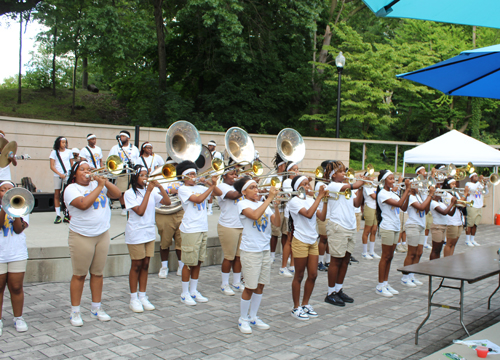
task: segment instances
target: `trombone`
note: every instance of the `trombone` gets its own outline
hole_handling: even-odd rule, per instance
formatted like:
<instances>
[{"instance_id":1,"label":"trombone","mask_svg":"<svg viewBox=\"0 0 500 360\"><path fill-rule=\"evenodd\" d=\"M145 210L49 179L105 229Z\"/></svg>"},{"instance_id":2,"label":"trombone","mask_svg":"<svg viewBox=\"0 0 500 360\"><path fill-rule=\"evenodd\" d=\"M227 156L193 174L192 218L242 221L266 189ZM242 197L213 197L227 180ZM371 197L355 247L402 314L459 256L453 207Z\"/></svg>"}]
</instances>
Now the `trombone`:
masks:
<instances>
[{"instance_id":1,"label":"trombone","mask_svg":"<svg viewBox=\"0 0 500 360\"><path fill-rule=\"evenodd\" d=\"M335 201L339 200L340 198L340 196L345 196L346 200L348 200L352 197L352 193L349 187L344 191L337 192L333 191L327 191L328 195L324 197L327 199L331 199Z\"/></svg>"},{"instance_id":2,"label":"trombone","mask_svg":"<svg viewBox=\"0 0 500 360\"><path fill-rule=\"evenodd\" d=\"M120 157L116 155L111 155L107 158L105 166L95 169L91 170L91 175L86 177L90 177L94 175L98 176L107 177L112 177L127 176L131 174L128 172L123 173L124 170L134 171L135 170L125 165L124 161Z\"/></svg>"},{"instance_id":3,"label":"trombone","mask_svg":"<svg viewBox=\"0 0 500 360\"><path fill-rule=\"evenodd\" d=\"M8 216L10 216L14 218L26 216L26 215L30 214L34 207L35 203L34 197L31 192L24 188L17 187L11 189L6 192L2 199L2 208Z\"/></svg>"},{"instance_id":4,"label":"trombone","mask_svg":"<svg viewBox=\"0 0 500 360\"><path fill-rule=\"evenodd\" d=\"M147 179L148 182L161 180L166 179L171 179L175 177L176 177L176 167L172 164L166 164L151 172Z\"/></svg>"},{"instance_id":5,"label":"trombone","mask_svg":"<svg viewBox=\"0 0 500 360\"><path fill-rule=\"evenodd\" d=\"M368 180L360 178L356 178L356 173L352 169L348 169L345 176L348 181L349 184L353 184L357 181L362 181L371 184L371 187L377 188L381 183L377 181ZM374 172L374 168L373 165L369 164L368 163L366 172L368 172L370 177Z\"/></svg>"},{"instance_id":6,"label":"trombone","mask_svg":"<svg viewBox=\"0 0 500 360\"><path fill-rule=\"evenodd\" d=\"M272 200L275 201L282 202L286 202L292 199L292 196L297 196L300 200L306 199L306 192L305 188L301 187L296 191L281 191L277 193L277 196Z\"/></svg>"},{"instance_id":7,"label":"trombone","mask_svg":"<svg viewBox=\"0 0 500 360\"><path fill-rule=\"evenodd\" d=\"M271 187L275 187L276 189L280 189L282 185L281 179L277 176L274 176L270 178L270 180L269 184L267 184L259 185L258 188Z\"/></svg>"}]
</instances>

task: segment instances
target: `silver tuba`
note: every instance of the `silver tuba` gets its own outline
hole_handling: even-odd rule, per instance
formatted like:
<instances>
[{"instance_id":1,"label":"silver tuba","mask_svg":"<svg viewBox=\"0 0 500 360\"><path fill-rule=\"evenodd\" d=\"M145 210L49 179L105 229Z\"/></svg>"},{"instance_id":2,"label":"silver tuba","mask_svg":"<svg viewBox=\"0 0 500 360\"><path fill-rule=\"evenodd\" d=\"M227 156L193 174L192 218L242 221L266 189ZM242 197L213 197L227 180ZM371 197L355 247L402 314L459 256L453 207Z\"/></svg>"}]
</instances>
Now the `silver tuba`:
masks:
<instances>
[{"instance_id":1,"label":"silver tuba","mask_svg":"<svg viewBox=\"0 0 500 360\"><path fill-rule=\"evenodd\" d=\"M13 188L7 191L3 197L2 202L2 208L8 216L16 218L25 216L31 213L35 204L35 201L32 193L24 188L16 187L18 188Z\"/></svg>"},{"instance_id":2,"label":"silver tuba","mask_svg":"<svg viewBox=\"0 0 500 360\"><path fill-rule=\"evenodd\" d=\"M301 162L305 155L305 144L301 135L296 130L289 128L285 128L280 131L276 139L277 151L280 157L285 161L291 161L297 163Z\"/></svg>"}]
</instances>

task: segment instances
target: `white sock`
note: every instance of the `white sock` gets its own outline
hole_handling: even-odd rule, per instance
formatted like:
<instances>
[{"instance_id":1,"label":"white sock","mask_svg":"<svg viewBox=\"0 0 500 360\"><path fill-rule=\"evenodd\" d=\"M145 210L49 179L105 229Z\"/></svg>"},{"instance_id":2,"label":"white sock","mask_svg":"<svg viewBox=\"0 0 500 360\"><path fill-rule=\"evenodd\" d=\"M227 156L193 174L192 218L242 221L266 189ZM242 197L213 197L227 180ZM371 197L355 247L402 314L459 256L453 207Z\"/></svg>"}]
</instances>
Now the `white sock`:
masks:
<instances>
[{"instance_id":1,"label":"white sock","mask_svg":"<svg viewBox=\"0 0 500 360\"><path fill-rule=\"evenodd\" d=\"M248 319L248 314L251 302L251 300L247 300L241 299L240 306L240 317L245 320Z\"/></svg>"},{"instance_id":2,"label":"white sock","mask_svg":"<svg viewBox=\"0 0 500 360\"><path fill-rule=\"evenodd\" d=\"M335 286L333 287L328 287L328 295L329 295L334 292L335 292Z\"/></svg>"},{"instance_id":3,"label":"white sock","mask_svg":"<svg viewBox=\"0 0 500 360\"><path fill-rule=\"evenodd\" d=\"M336 292L338 292L342 289L343 285L344 284L335 284L335 288L334 288Z\"/></svg>"},{"instance_id":4,"label":"white sock","mask_svg":"<svg viewBox=\"0 0 500 360\"><path fill-rule=\"evenodd\" d=\"M471 235L466 235L466 242L470 242L470 239Z\"/></svg>"},{"instance_id":5,"label":"white sock","mask_svg":"<svg viewBox=\"0 0 500 360\"><path fill-rule=\"evenodd\" d=\"M197 289L198 279L191 279L190 282L190 293L192 294L196 293Z\"/></svg>"},{"instance_id":6,"label":"white sock","mask_svg":"<svg viewBox=\"0 0 500 360\"><path fill-rule=\"evenodd\" d=\"M291 271L295 271L295 266L290 266L289 269Z\"/></svg>"},{"instance_id":7,"label":"white sock","mask_svg":"<svg viewBox=\"0 0 500 360\"><path fill-rule=\"evenodd\" d=\"M469 236L471 237L471 241L473 244L475 237L474 235L473 235Z\"/></svg>"},{"instance_id":8,"label":"white sock","mask_svg":"<svg viewBox=\"0 0 500 360\"><path fill-rule=\"evenodd\" d=\"M367 253L368 249L368 244L363 244L363 251L362 249L363 254Z\"/></svg>"},{"instance_id":9,"label":"white sock","mask_svg":"<svg viewBox=\"0 0 500 360\"><path fill-rule=\"evenodd\" d=\"M325 261L326 263L330 263L331 257L331 256L328 252L325 256Z\"/></svg>"},{"instance_id":10,"label":"white sock","mask_svg":"<svg viewBox=\"0 0 500 360\"><path fill-rule=\"evenodd\" d=\"M138 300L138 294L136 291L135 293L131 293L130 295L131 299L131 301L136 300Z\"/></svg>"},{"instance_id":11,"label":"white sock","mask_svg":"<svg viewBox=\"0 0 500 360\"><path fill-rule=\"evenodd\" d=\"M407 282L409 279L409 275L403 275L402 277L402 281Z\"/></svg>"},{"instance_id":12,"label":"white sock","mask_svg":"<svg viewBox=\"0 0 500 360\"><path fill-rule=\"evenodd\" d=\"M162 266L162 268L168 268L168 259L167 261L163 261L161 262Z\"/></svg>"},{"instance_id":13,"label":"white sock","mask_svg":"<svg viewBox=\"0 0 500 360\"><path fill-rule=\"evenodd\" d=\"M80 312L80 305L76 306L71 306L72 312L72 313L79 312Z\"/></svg>"},{"instance_id":14,"label":"white sock","mask_svg":"<svg viewBox=\"0 0 500 360\"><path fill-rule=\"evenodd\" d=\"M233 271L233 284L237 284L241 283L241 273L234 273Z\"/></svg>"},{"instance_id":15,"label":"white sock","mask_svg":"<svg viewBox=\"0 0 500 360\"><path fill-rule=\"evenodd\" d=\"M384 281L383 284L383 286L387 286L388 285L388 281Z\"/></svg>"},{"instance_id":16,"label":"white sock","mask_svg":"<svg viewBox=\"0 0 500 360\"><path fill-rule=\"evenodd\" d=\"M406 245L406 241L405 241L401 243L404 245Z\"/></svg>"},{"instance_id":17,"label":"white sock","mask_svg":"<svg viewBox=\"0 0 500 360\"><path fill-rule=\"evenodd\" d=\"M60 211L60 207L55 207L56 216L60 216L61 215Z\"/></svg>"},{"instance_id":18,"label":"white sock","mask_svg":"<svg viewBox=\"0 0 500 360\"><path fill-rule=\"evenodd\" d=\"M369 242L369 254L374 254L374 250L375 242Z\"/></svg>"},{"instance_id":19,"label":"white sock","mask_svg":"<svg viewBox=\"0 0 500 360\"><path fill-rule=\"evenodd\" d=\"M413 280L414 278L414 273L410 273L409 275L408 273L409 279Z\"/></svg>"},{"instance_id":20,"label":"white sock","mask_svg":"<svg viewBox=\"0 0 500 360\"><path fill-rule=\"evenodd\" d=\"M271 261L273 261L275 260L275 252L272 252L270 253Z\"/></svg>"},{"instance_id":21,"label":"white sock","mask_svg":"<svg viewBox=\"0 0 500 360\"><path fill-rule=\"evenodd\" d=\"M222 286L230 284L229 283L229 273L225 273L223 272L221 273L222 281Z\"/></svg>"},{"instance_id":22,"label":"white sock","mask_svg":"<svg viewBox=\"0 0 500 360\"><path fill-rule=\"evenodd\" d=\"M377 287L381 288L381 287L385 286L384 285L383 281L382 283L378 283Z\"/></svg>"},{"instance_id":23,"label":"white sock","mask_svg":"<svg viewBox=\"0 0 500 360\"><path fill-rule=\"evenodd\" d=\"M212 208L213 204L212 203L208 203L208 210L211 211L212 211Z\"/></svg>"},{"instance_id":24,"label":"white sock","mask_svg":"<svg viewBox=\"0 0 500 360\"><path fill-rule=\"evenodd\" d=\"M425 236L424 246L426 246L428 241L428 235Z\"/></svg>"},{"instance_id":25,"label":"white sock","mask_svg":"<svg viewBox=\"0 0 500 360\"><path fill-rule=\"evenodd\" d=\"M178 263L178 267L182 269L184 267L184 263L183 262L179 260Z\"/></svg>"},{"instance_id":26,"label":"white sock","mask_svg":"<svg viewBox=\"0 0 500 360\"><path fill-rule=\"evenodd\" d=\"M323 263L324 261L324 255L319 255L319 258L318 263Z\"/></svg>"},{"instance_id":27,"label":"white sock","mask_svg":"<svg viewBox=\"0 0 500 360\"><path fill-rule=\"evenodd\" d=\"M138 295L139 300L146 297L146 292L140 292L139 290Z\"/></svg>"},{"instance_id":28,"label":"white sock","mask_svg":"<svg viewBox=\"0 0 500 360\"><path fill-rule=\"evenodd\" d=\"M189 293L189 281L187 282L182 282L182 292L183 294L188 293Z\"/></svg>"},{"instance_id":29,"label":"white sock","mask_svg":"<svg viewBox=\"0 0 500 360\"><path fill-rule=\"evenodd\" d=\"M250 309L249 316L250 314L250 319L254 320L257 316L257 313L261 303L262 298L262 294L259 294L253 293L251 299Z\"/></svg>"},{"instance_id":30,"label":"white sock","mask_svg":"<svg viewBox=\"0 0 500 360\"><path fill-rule=\"evenodd\" d=\"M91 305L91 310L98 310L101 306L101 302L96 303L92 302Z\"/></svg>"}]
</instances>

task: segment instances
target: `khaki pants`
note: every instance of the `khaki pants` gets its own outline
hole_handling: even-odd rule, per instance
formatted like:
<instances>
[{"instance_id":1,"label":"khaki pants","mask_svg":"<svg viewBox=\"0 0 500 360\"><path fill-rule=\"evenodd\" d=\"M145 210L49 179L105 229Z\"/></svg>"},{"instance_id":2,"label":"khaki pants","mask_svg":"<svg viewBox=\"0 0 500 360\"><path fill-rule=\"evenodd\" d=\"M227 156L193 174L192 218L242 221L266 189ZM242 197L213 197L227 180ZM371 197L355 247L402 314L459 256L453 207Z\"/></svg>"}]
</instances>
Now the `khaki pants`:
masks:
<instances>
[{"instance_id":1,"label":"khaki pants","mask_svg":"<svg viewBox=\"0 0 500 360\"><path fill-rule=\"evenodd\" d=\"M106 262L109 249L110 241L109 230L98 236L92 237L87 237L79 234L69 229L68 243L73 270L73 275L80 276L86 276L90 271L90 274L99 276L103 275L103 273Z\"/></svg>"},{"instance_id":2,"label":"khaki pants","mask_svg":"<svg viewBox=\"0 0 500 360\"><path fill-rule=\"evenodd\" d=\"M147 257L151 258L155 256L154 255L155 241L153 240L148 242L139 244L127 244L128 249L131 260L141 260Z\"/></svg>"},{"instance_id":3,"label":"khaki pants","mask_svg":"<svg viewBox=\"0 0 500 360\"><path fill-rule=\"evenodd\" d=\"M241 249L240 259L242 267L242 271L245 281L245 287L252 290L257 288L258 284L268 285L270 284L271 264L270 251L268 250L260 252L248 252Z\"/></svg>"},{"instance_id":4,"label":"khaki pants","mask_svg":"<svg viewBox=\"0 0 500 360\"><path fill-rule=\"evenodd\" d=\"M377 225L376 214L376 209L373 209L365 205L364 210L365 226L370 226Z\"/></svg>"},{"instance_id":5,"label":"khaki pants","mask_svg":"<svg viewBox=\"0 0 500 360\"><path fill-rule=\"evenodd\" d=\"M482 208L467 207L467 227L472 227L475 225L479 225L481 221L482 217Z\"/></svg>"},{"instance_id":6,"label":"khaki pants","mask_svg":"<svg viewBox=\"0 0 500 360\"><path fill-rule=\"evenodd\" d=\"M207 236L207 232L187 233L181 232L182 239L182 243L181 250L182 251L181 260L185 265L190 266L197 266L198 262L202 262L205 260L206 256Z\"/></svg>"},{"instance_id":7,"label":"khaki pants","mask_svg":"<svg viewBox=\"0 0 500 360\"><path fill-rule=\"evenodd\" d=\"M182 239L181 234L179 228L182 222L182 219L184 215L184 210L181 210L176 213L167 215L161 214L156 213L156 223L160 237L160 247L162 250L169 249L172 244L173 238L175 241L175 250L181 250Z\"/></svg>"},{"instance_id":8,"label":"khaki pants","mask_svg":"<svg viewBox=\"0 0 500 360\"><path fill-rule=\"evenodd\" d=\"M440 243L444 241L447 225L439 225L433 224L431 227L431 229L432 241Z\"/></svg>"},{"instance_id":9,"label":"khaki pants","mask_svg":"<svg viewBox=\"0 0 500 360\"><path fill-rule=\"evenodd\" d=\"M425 231L424 227L415 224L411 224L406 226L406 237L408 245L411 246L415 247L419 245L423 245L425 240Z\"/></svg>"},{"instance_id":10,"label":"khaki pants","mask_svg":"<svg viewBox=\"0 0 500 360\"><path fill-rule=\"evenodd\" d=\"M329 220L328 219L326 227L328 238L329 252L333 257L338 258L344 258L347 252L351 254L353 253L355 246L355 240L354 238L355 230L346 229L339 225Z\"/></svg>"}]
</instances>

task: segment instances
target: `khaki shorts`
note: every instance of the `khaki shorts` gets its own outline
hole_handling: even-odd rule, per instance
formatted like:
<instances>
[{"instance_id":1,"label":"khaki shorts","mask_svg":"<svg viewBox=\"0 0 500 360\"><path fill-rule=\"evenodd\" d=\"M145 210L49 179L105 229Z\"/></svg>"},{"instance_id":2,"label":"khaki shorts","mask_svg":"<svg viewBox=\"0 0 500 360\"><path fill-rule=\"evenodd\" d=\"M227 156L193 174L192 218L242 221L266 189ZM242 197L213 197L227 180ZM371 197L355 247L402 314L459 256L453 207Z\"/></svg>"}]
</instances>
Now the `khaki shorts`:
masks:
<instances>
[{"instance_id":1,"label":"khaki shorts","mask_svg":"<svg viewBox=\"0 0 500 360\"><path fill-rule=\"evenodd\" d=\"M458 239L460 236L463 230L463 226L456 226L448 225L446 229L446 237L449 239Z\"/></svg>"},{"instance_id":2,"label":"khaki shorts","mask_svg":"<svg viewBox=\"0 0 500 360\"><path fill-rule=\"evenodd\" d=\"M182 219L184 215L184 210L181 210L176 213L167 215L156 213L156 224L158 229L158 233L160 237L160 247L162 250L169 249L172 244L173 239L175 239L175 250L181 250L181 246L182 242L181 234L179 228L182 222Z\"/></svg>"},{"instance_id":3,"label":"khaki shorts","mask_svg":"<svg viewBox=\"0 0 500 360\"><path fill-rule=\"evenodd\" d=\"M54 188L55 190L59 190L62 189L63 179L62 179L58 176L54 176ZM67 177L63 180L66 181L68 177Z\"/></svg>"},{"instance_id":4,"label":"khaki shorts","mask_svg":"<svg viewBox=\"0 0 500 360\"><path fill-rule=\"evenodd\" d=\"M423 245L425 240L425 230L422 226L414 224L411 224L406 226L406 240L409 246L417 247L419 245Z\"/></svg>"},{"instance_id":5,"label":"khaki shorts","mask_svg":"<svg viewBox=\"0 0 500 360\"><path fill-rule=\"evenodd\" d=\"M257 288L258 284L269 285L271 276L271 262L270 251L268 250L260 252L250 252L241 250L240 259L242 267L242 271L245 281L245 287L252 290Z\"/></svg>"},{"instance_id":6,"label":"khaki shorts","mask_svg":"<svg viewBox=\"0 0 500 360\"><path fill-rule=\"evenodd\" d=\"M329 220L328 219L326 226L328 238L329 253L336 258L344 258L347 252L351 254L354 252L355 244L354 233L355 235L355 230L346 229L339 225Z\"/></svg>"},{"instance_id":7,"label":"khaki shorts","mask_svg":"<svg viewBox=\"0 0 500 360\"><path fill-rule=\"evenodd\" d=\"M5 263L0 263L0 275L2 275L8 273L22 273L26 272L27 260L19 260L21 261L16 261Z\"/></svg>"},{"instance_id":8,"label":"khaki shorts","mask_svg":"<svg viewBox=\"0 0 500 360\"><path fill-rule=\"evenodd\" d=\"M280 212L280 217L281 225L278 227L277 227L271 223L272 227L272 236L279 236L288 234L288 218L285 218L284 213Z\"/></svg>"},{"instance_id":9,"label":"khaki shorts","mask_svg":"<svg viewBox=\"0 0 500 360\"><path fill-rule=\"evenodd\" d=\"M206 259L207 237L207 232L185 233L181 232L182 240L181 253L182 251L181 260L185 265L190 266L197 266L198 262L202 262Z\"/></svg>"},{"instance_id":10,"label":"khaki shorts","mask_svg":"<svg viewBox=\"0 0 500 360\"><path fill-rule=\"evenodd\" d=\"M362 213L355 213L356 219L356 232L359 232L360 228L361 222Z\"/></svg>"},{"instance_id":11,"label":"khaki shorts","mask_svg":"<svg viewBox=\"0 0 500 360\"><path fill-rule=\"evenodd\" d=\"M326 229L326 225L327 221L322 221L317 218L316 218L318 234L321 236L326 236L327 234Z\"/></svg>"},{"instance_id":12,"label":"khaki shorts","mask_svg":"<svg viewBox=\"0 0 500 360\"><path fill-rule=\"evenodd\" d=\"M310 255L314 255L318 256L319 254L318 241L317 241L313 244L309 244L305 243L294 237L293 236L291 248L292 248L292 253L294 258L305 258L309 256Z\"/></svg>"},{"instance_id":13,"label":"khaki shorts","mask_svg":"<svg viewBox=\"0 0 500 360\"><path fill-rule=\"evenodd\" d=\"M438 225L434 224L431 226L431 230L432 240L434 242L440 243L444 241L446 231L447 227L446 225Z\"/></svg>"},{"instance_id":14,"label":"khaki shorts","mask_svg":"<svg viewBox=\"0 0 500 360\"><path fill-rule=\"evenodd\" d=\"M119 176L121 177L117 177L116 180L115 184L119 189L122 193L123 193L128 190L129 186L129 176Z\"/></svg>"},{"instance_id":15,"label":"khaki shorts","mask_svg":"<svg viewBox=\"0 0 500 360\"><path fill-rule=\"evenodd\" d=\"M405 214L401 209L400 212L399 216L400 222L400 232L405 232L406 226L406 221L408 218L408 214Z\"/></svg>"},{"instance_id":16,"label":"khaki shorts","mask_svg":"<svg viewBox=\"0 0 500 360\"><path fill-rule=\"evenodd\" d=\"M364 210L365 226L370 226L377 225L376 213L376 209L373 209L365 205Z\"/></svg>"},{"instance_id":17,"label":"khaki shorts","mask_svg":"<svg viewBox=\"0 0 500 360\"><path fill-rule=\"evenodd\" d=\"M433 224L433 220L432 213L429 211L426 215L426 225L425 229L427 230L430 230Z\"/></svg>"},{"instance_id":18,"label":"khaki shorts","mask_svg":"<svg viewBox=\"0 0 500 360\"><path fill-rule=\"evenodd\" d=\"M147 257L151 258L154 257L155 243L154 239L152 241L144 243L138 244L127 244L130 256L132 260L141 260Z\"/></svg>"},{"instance_id":19,"label":"khaki shorts","mask_svg":"<svg viewBox=\"0 0 500 360\"><path fill-rule=\"evenodd\" d=\"M397 244L399 239L399 231L396 231L388 230L380 228L379 231L380 232L382 245L385 245L392 246Z\"/></svg>"},{"instance_id":20,"label":"khaki shorts","mask_svg":"<svg viewBox=\"0 0 500 360\"><path fill-rule=\"evenodd\" d=\"M467 208L467 227L472 227L475 225L479 225L481 221L482 217L482 208L468 207Z\"/></svg>"},{"instance_id":21,"label":"khaki shorts","mask_svg":"<svg viewBox=\"0 0 500 360\"><path fill-rule=\"evenodd\" d=\"M220 224L217 224L217 230L220 242L224 255L224 259L231 261L240 256L240 248L242 232L243 228L229 228L225 227Z\"/></svg>"},{"instance_id":22,"label":"khaki shorts","mask_svg":"<svg viewBox=\"0 0 500 360\"><path fill-rule=\"evenodd\" d=\"M71 230L69 230L68 242L73 271L73 275L78 276L86 276L90 271L90 274L99 276L103 275L103 273L106 262L109 249L110 241L109 230L100 235L93 237L87 237L79 234Z\"/></svg>"}]
</instances>

